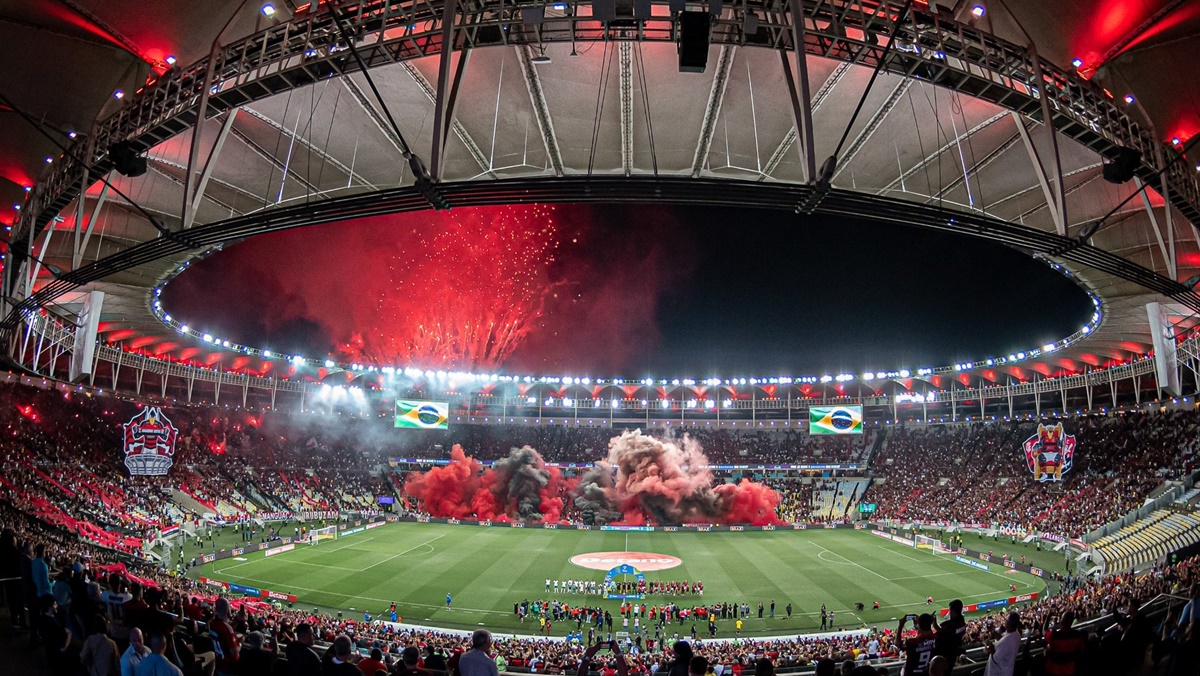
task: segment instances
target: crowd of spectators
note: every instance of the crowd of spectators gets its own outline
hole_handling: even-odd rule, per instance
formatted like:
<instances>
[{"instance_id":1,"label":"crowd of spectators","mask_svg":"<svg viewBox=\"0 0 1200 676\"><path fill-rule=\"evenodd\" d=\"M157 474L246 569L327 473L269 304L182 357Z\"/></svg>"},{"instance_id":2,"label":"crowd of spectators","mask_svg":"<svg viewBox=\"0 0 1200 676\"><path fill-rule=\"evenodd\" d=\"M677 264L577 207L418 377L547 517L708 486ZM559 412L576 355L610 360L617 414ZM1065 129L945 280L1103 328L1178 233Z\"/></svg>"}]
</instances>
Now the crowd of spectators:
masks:
<instances>
[{"instance_id":1,"label":"crowd of spectators","mask_svg":"<svg viewBox=\"0 0 1200 676\"><path fill-rule=\"evenodd\" d=\"M863 500L878 503L877 517L988 524L1053 532L1076 537L1139 506L1147 494L1165 480L1176 479L1196 469L1200 413L1189 411L1142 413L1074 418L1064 422L1065 432L1076 437L1073 465L1060 482L1034 482L1020 445L1037 431L1035 423L994 423L890 430L873 467L875 479Z\"/></svg>"},{"instance_id":2,"label":"crowd of spectators","mask_svg":"<svg viewBox=\"0 0 1200 676\"><path fill-rule=\"evenodd\" d=\"M404 658L416 656L409 665L436 672L457 665L472 648L472 639L462 635L214 596L188 579L168 576L151 567L78 541L7 506L0 506L0 574L17 579L4 585L4 597L19 625L28 628L42 647L53 673L74 676L83 667L91 674L144 673L135 666L155 653L186 675L269 674L278 662L295 674L336 674L334 660L406 674ZM1200 590L1200 561L1192 559L1144 574L1069 581L1057 594L1015 608L1023 637L1034 640L1060 624L1068 613L1079 619L1109 618L1093 627L1096 633L1078 659L1104 660L1109 670L1078 673L1134 673L1148 654L1165 665L1195 655L1200 600L1152 625L1137 610L1141 603L1162 592L1195 599ZM672 673L677 641L693 637L692 651L725 674L754 671L757 660L769 659L774 667L784 669L830 661L861 666L873 658L902 658L909 633L902 628L852 633L859 625L839 626L829 635L758 639L709 640L706 621L723 625L723 636L730 637L732 620L747 610L715 604L690 612L680 621L680 611L642 615L644 628L619 642L632 674ZM498 638L488 645L488 658L501 668L565 674L577 670L587 646L573 619L560 618L563 626L551 636ZM964 621L963 646L984 644L999 638L998 629L1012 622L1004 610ZM588 632L598 640L612 640L611 624ZM1163 673L1194 674L1195 663L1183 661L1181 670ZM460 668L460 676L475 676L479 673Z\"/></svg>"},{"instance_id":3,"label":"crowd of spectators","mask_svg":"<svg viewBox=\"0 0 1200 676\"><path fill-rule=\"evenodd\" d=\"M160 528L199 517L171 497L173 488L184 491L205 509L242 518L261 511L362 510L374 507L374 495L392 493L391 474L381 471L385 458L411 451L415 457L440 457L452 441L415 448L426 434L391 442L367 420L330 426L320 419L174 407L167 412L181 432L173 470L167 477L128 477L119 462L122 424L139 410L135 403L69 391L0 385L0 525L6 529L0 549L0 577L20 580L4 584L5 599L18 621L43 642L53 670L67 675L82 665L99 675L115 649L148 657L156 653L189 674L258 673L262 662L306 655L298 646L333 644L343 635L350 637L350 652L379 650L379 663L396 665L405 648L418 648L416 667L470 651L466 637L250 602L224 600L139 558L141 540ZM1137 505L1151 489L1194 468L1200 413L1177 412L1076 418L1065 423L1077 442L1074 465L1061 484L1032 482L1019 448L1034 431L1033 424L1007 423L888 429L871 464L875 481L862 499L878 503L879 516L1011 525L1076 535ZM695 652L725 672L749 670L763 657L780 667L902 654L895 630L853 635L842 625L831 636L711 641L704 635L735 636L729 627L676 625L639 632L624 645L634 674L670 670L673 641L695 634ZM1061 593L1018 609L1023 627L1053 625L1069 611L1082 619L1114 615L1159 592L1194 593L1200 567L1191 561L1143 576L1076 581ZM696 434L714 463L864 461L874 440L817 439L789 432L713 430ZM553 460L586 463L601 458L612 430L465 426L452 437L481 458L501 457L513 446L532 444ZM578 665L585 646L552 637L497 639L492 655L506 666L569 674ZM766 474L755 475L781 494L780 516L790 521L829 517L815 512L815 495L837 490L837 479ZM1008 619L994 614L969 620L964 634L969 643L985 642ZM1189 645L1199 609L1176 629L1160 627L1180 645ZM1133 610L1117 618L1144 633Z\"/></svg>"}]
</instances>

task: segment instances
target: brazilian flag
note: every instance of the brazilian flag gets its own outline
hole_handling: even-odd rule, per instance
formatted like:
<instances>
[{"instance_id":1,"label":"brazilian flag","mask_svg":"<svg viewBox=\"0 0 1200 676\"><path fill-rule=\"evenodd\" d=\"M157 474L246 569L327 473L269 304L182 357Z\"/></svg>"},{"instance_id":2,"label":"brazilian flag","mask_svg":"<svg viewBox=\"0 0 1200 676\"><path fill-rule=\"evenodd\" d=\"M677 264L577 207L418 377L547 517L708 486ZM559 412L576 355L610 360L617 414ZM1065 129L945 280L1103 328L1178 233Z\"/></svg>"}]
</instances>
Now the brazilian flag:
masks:
<instances>
[{"instance_id":1,"label":"brazilian flag","mask_svg":"<svg viewBox=\"0 0 1200 676\"><path fill-rule=\"evenodd\" d=\"M396 400L396 408L395 427L413 429L448 429L448 418L449 404L445 402L417 401L408 401Z\"/></svg>"},{"instance_id":2,"label":"brazilian flag","mask_svg":"<svg viewBox=\"0 0 1200 676\"><path fill-rule=\"evenodd\" d=\"M863 434L862 405L846 405L842 406L828 407L816 406L810 407L809 434L816 435Z\"/></svg>"}]
</instances>

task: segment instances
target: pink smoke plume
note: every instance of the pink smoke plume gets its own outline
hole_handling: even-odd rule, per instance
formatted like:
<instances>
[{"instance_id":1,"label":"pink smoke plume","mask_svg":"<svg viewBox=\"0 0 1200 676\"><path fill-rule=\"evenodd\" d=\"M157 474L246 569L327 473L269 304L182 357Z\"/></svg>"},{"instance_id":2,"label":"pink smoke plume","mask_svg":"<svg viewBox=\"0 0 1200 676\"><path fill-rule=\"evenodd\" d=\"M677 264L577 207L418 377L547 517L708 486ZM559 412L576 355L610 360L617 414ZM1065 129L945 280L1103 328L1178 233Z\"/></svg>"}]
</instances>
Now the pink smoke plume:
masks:
<instances>
[{"instance_id":1,"label":"pink smoke plume","mask_svg":"<svg viewBox=\"0 0 1200 676\"><path fill-rule=\"evenodd\" d=\"M653 521L658 524L705 523L764 525L780 523L776 510L780 497L769 487L744 479L736 484L720 484L714 488L712 473L706 468L708 461L697 441L686 434L680 442L644 435L638 430L625 432L611 440L607 461L597 466L603 469L616 469L612 487L605 492L612 506L629 522Z\"/></svg>"}]
</instances>

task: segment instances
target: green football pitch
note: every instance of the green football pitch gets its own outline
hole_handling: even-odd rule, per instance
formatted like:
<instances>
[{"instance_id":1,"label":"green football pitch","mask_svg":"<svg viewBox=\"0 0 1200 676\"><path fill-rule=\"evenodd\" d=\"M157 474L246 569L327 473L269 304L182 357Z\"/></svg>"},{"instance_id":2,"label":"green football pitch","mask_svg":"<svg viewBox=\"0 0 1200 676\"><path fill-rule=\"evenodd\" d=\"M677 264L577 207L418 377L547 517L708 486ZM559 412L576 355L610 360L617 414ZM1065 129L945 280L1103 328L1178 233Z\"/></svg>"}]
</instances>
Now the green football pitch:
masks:
<instances>
[{"instance_id":1,"label":"green football pitch","mask_svg":"<svg viewBox=\"0 0 1200 676\"><path fill-rule=\"evenodd\" d=\"M953 561L953 556L907 547L859 530L826 530L747 532L635 532L526 529L398 522L343 538L296 546L295 550L267 557L261 551L194 569L191 574L297 595L297 606L346 611L348 617L361 618L363 611L380 620L394 601L404 622L457 629L487 628L504 632L537 633L532 621L521 623L513 613L514 602L556 599L572 605L601 605L616 615L620 601L600 601L598 596L546 592L545 579L603 580L604 572L572 564L570 558L596 552L639 552L679 558L677 567L644 573L647 580L704 582L704 596L646 597L647 605L672 601L681 605L746 602L753 608L742 635L777 635L819 630L821 604L835 613L837 626L848 629L869 625L893 626L900 616L942 607L955 597L971 604L1010 596L1014 583L1019 594L1044 591L1043 580L993 564L987 572ZM775 600L775 618L757 616L757 604ZM718 622L718 637L734 634L733 621ZM553 635L564 635L576 625L572 622L553 626ZM453 609L445 608L446 593L453 595ZM791 619L784 617L787 603L794 607ZM676 630L690 633L690 623Z\"/></svg>"}]
</instances>

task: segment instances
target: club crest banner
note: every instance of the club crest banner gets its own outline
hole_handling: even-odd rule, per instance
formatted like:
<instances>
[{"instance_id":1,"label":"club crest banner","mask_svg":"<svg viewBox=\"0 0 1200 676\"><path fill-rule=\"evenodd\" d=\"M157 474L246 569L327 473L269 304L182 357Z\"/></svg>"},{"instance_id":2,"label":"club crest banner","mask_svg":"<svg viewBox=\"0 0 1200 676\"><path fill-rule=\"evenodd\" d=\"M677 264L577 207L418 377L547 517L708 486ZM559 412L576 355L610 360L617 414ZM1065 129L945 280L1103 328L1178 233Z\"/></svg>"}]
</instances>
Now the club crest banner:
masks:
<instances>
[{"instance_id":1,"label":"club crest banner","mask_svg":"<svg viewBox=\"0 0 1200 676\"><path fill-rule=\"evenodd\" d=\"M1060 423L1054 426L1038 425L1037 432L1022 444L1028 468L1032 472L1035 482L1061 482L1064 476L1072 467L1076 444L1076 436L1064 433L1063 425Z\"/></svg>"},{"instance_id":2,"label":"club crest banner","mask_svg":"<svg viewBox=\"0 0 1200 676\"><path fill-rule=\"evenodd\" d=\"M124 463L132 475L164 476L173 464L173 456L178 435L178 430L162 412L159 407L147 407L124 424L123 447L125 455Z\"/></svg>"}]
</instances>

